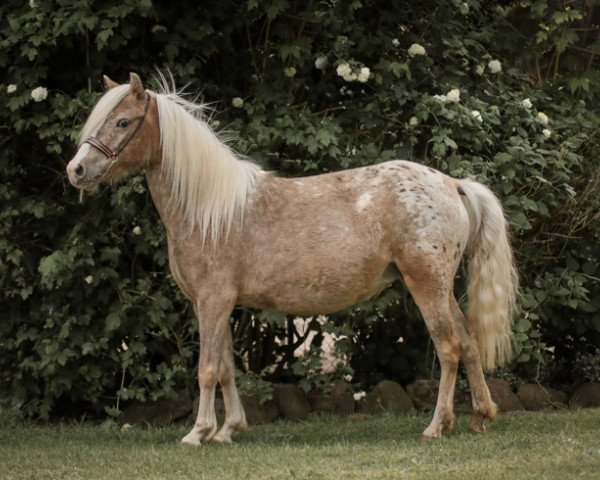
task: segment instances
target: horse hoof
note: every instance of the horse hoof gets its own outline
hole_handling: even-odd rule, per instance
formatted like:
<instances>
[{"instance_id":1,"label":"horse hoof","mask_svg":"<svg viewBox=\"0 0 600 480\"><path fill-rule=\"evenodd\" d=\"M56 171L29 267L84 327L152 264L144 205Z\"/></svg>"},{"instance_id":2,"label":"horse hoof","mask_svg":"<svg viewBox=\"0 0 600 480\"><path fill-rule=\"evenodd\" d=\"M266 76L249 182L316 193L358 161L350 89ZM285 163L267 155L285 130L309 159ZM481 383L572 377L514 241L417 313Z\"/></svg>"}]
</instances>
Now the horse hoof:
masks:
<instances>
[{"instance_id":1,"label":"horse hoof","mask_svg":"<svg viewBox=\"0 0 600 480\"><path fill-rule=\"evenodd\" d=\"M200 437L192 432L187 435L180 440L181 445L190 446L199 446L200 444Z\"/></svg>"},{"instance_id":2,"label":"horse hoof","mask_svg":"<svg viewBox=\"0 0 600 480\"><path fill-rule=\"evenodd\" d=\"M198 446L200 445L200 441L199 440L193 441L195 440L188 440L185 438L183 438L180 442L181 445L186 446Z\"/></svg>"},{"instance_id":3,"label":"horse hoof","mask_svg":"<svg viewBox=\"0 0 600 480\"><path fill-rule=\"evenodd\" d=\"M469 428L472 432L476 433L483 434L487 432L487 430L484 424L484 417L478 415L472 418L469 424Z\"/></svg>"},{"instance_id":4,"label":"horse hoof","mask_svg":"<svg viewBox=\"0 0 600 480\"><path fill-rule=\"evenodd\" d=\"M226 435L223 435L217 434L209 440L212 441L210 442L221 444L229 444L233 443L231 437Z\"/></svg>"},{"instance_id":5,"label":"horse hoof","mask_svg":"<svg viewBox=\"0 0 600 480\"><path fill-rule=\"evenodd\" d=\"M422 434L420 437L420 441L423 443L426 443L437 440L438 439L442 437L440 436L434 436Z\"/></svg>"}]
</instances>

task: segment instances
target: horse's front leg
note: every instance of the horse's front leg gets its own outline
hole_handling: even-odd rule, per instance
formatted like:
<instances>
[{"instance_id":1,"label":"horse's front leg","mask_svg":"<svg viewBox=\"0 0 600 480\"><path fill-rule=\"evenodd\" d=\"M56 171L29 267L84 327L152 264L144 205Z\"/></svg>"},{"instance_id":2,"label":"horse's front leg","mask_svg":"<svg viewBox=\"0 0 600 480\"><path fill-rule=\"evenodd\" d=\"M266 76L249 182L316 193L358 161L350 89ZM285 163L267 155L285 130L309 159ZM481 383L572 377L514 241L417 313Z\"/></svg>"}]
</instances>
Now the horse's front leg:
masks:
<instances>
[{"instance_id":1,"label":"horse's front leg","mask_svg":"<svg viewBox=\"0 0 600 480\"><path fill-rule=\"evenodd\" d=\"M200 388L200 398L196 421L191 431L181 440L181 444L198 445L202 440L210 441L217 430L217 421L215 411L215 391L221 367L223 353L226 349L229 324L229 317L233 306L233 302L215 302L214 298L209 301L196 303L195 310L199 320L200 348L198 376Z\"/></svg>"},{"instance_id":2,"label":"horse's front leg","mask_svg":"<svg viewBox=\"0 0 600 480\"><path fill-rule=\"evenodd\" d=\"M212 439L213 442L226 443L231 443L233 435L245 431L247 424L244 410L239 397L235 382L235 368L232 337L230 327L226 331L226 342L221 361L219 376L219 382L221 386L224 401L225 411L225 420L223 425L216 435Z\"/></svg>"}]
</instances>

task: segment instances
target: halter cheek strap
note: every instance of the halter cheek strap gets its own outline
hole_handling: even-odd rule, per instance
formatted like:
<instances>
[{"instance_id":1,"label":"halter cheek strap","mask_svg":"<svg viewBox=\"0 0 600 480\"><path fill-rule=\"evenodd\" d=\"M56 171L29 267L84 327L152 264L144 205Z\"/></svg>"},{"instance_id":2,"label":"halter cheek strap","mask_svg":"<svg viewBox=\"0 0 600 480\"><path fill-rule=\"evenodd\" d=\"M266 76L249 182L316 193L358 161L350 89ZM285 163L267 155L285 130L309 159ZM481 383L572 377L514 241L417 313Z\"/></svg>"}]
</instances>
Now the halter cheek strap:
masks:
<instances>
[{"instance_id":1,"label":"halter cheek strap","mask_svg":"<svg viewBox=\"0 0 600 480\"><path fill-rule=\"evenodd\" d=\"M142 125L144 121L149 108L149 95L146 95L146 101L143 115L137 125L130 134L118 147L114 152L100 140L97 138L92 136L87 138L83 143L87 143L101 152L111 161L110 167L117 161L120 154L127 146L136 134Z\"/></svg>"}]
</instances>

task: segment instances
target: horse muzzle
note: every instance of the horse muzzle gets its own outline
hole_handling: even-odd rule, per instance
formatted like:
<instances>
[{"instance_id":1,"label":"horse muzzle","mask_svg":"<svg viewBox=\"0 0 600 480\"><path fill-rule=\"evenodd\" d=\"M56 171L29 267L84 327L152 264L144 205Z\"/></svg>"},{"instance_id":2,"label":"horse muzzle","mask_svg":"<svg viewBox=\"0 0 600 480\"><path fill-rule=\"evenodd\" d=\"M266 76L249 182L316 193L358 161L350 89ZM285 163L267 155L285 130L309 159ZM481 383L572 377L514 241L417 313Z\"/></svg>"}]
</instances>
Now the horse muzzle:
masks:
<instances>
[{"instance_id":1,"label":"horse muzzle","mask_svg":"<svg viewBox=\"0 0 600 480\"><path fill-rule=\"evenodd\" d=\"M112 165L111 159L101 158L95 158L95 155L89 155L89 147L85 144L71 161L67 164L66 171L70 182L75 188L86 190L92 190L96 189L107 171Z\"/></svg>"}]
</instances>

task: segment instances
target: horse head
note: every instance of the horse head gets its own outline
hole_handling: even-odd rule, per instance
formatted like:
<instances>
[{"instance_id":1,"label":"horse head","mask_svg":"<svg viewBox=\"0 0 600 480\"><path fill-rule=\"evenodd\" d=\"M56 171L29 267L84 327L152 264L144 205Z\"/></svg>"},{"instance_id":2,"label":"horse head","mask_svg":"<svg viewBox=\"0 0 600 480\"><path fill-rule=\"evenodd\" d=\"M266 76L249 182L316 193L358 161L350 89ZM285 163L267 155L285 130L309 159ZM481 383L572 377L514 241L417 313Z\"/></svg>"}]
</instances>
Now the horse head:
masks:
<instances>
[{"instance_id":1,"label":"horse head","mask_svg":"<svg viewBox=\"0 0 600 480\"><path fill-rule=\"evenodd\" d=\"M159 146L159 136L154 95L145 90L138 75L131 72L129 84L120 85L104 75L105 92L92 111L82 131L78 151L66 168L70 182L78 189L94 190L100 183L109 183L117 180L130 172L149 164L153 158L157 158L156 151Z\"/></svg>"}]
</instances>

